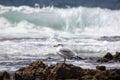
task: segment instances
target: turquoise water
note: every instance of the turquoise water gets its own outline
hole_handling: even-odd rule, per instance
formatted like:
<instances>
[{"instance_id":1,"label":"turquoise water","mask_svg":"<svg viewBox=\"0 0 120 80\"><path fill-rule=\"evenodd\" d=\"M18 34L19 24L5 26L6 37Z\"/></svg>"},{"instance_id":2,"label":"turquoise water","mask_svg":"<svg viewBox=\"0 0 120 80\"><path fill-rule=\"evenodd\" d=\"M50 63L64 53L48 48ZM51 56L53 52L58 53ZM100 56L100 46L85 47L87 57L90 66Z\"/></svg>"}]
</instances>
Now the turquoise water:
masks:
<instances>
[{"instance_id":1,"label":"turquoise water","mask_svg":"<svg viewBox=\"0 0 120 80\"><path fill-rule=\"evenodd\" d=\"M70 32L70 33L75 32L79 34L88 34L100 36L106 36L110 35L115 36L120 34L119 32L120 16L119 18L120 12L120 10L113 10L97 8L88 8L84 7L70 8L66 9L51 7L39 8L34 8L26 6L16 7L8 7L0 6L0 23L1 21L0 28L0 33L10 33L8 32L15 33L34 33L45 32L43 31L50 33L46 30L51 30L55 32L57 31L61 31Z\"/></svg>"}]
</instances>

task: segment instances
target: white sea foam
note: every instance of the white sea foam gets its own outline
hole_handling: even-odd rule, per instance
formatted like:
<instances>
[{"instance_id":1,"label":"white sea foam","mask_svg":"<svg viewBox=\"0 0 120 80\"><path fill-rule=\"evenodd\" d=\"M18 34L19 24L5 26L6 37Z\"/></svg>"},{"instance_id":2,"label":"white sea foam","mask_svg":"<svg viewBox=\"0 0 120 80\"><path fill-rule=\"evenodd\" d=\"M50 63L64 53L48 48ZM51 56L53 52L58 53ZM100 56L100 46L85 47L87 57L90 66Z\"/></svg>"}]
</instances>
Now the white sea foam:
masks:
<instances>
[{"instance_id":1,"label":"white sea foam","mask_svg":"<svg viewBox=\"0 0 120 80\"><path fill-rule=\"evenodd\" d=\"M53 7L35 8L30 7L26 6L16 7L10 7L0 6L0 12L1 10L0 17L0 34L1 32L8 33L38 33L43 31L45 32L49 32L46 30L61 31L73 32L77 33L77 32L81 34L102 36L109 35L118 35L120 34L119 30L120 18L120 11L118 10L112 10L97 8L88 8L82 7L74 8L62 9Z\"/></svg>"},{"instance_id":2,"label":"white sea foam","mask_svg":"<svg viewBox=\"0 0 120 80\"><path fill-rule=\"evenodd\" d=\"M84 8L86 7L69 8L65 9L61 8L50 7L38 8L40 7L34 8L26 6L14 7L10 7L0 6L0 60L4 61L0 63L4 66L0 67L6 70L5 65L10 62L4 62L11 59L12 63L10 63L10 65L14 63L15 60L18 61L19 59L25 61L23 60L33 60L49 56L55 57L56 53L55 48L53 48L54 43L55 44L61 43L63 44L67 47L74 51L79 55L83 57L98 57L102 56L107 52L112 52L112 54L115 54L115 52L120 50L119 45L120 45L120 41L110 41L102 40L104 41L97 39L103 36L119 36L120 34L120 26L119 28L120 20L120 10L112 10L97 8ZM91 65L89 68L93 67L95 69L95 65L90 64L92 63L85 63L83 60L83 65L80 65L80 66L88 68L88 66L89 64ZM78 65L79 65L79 62L73 62L73 64ZM19 63L15 66L17 67L17 65L22 64L18 62ZM7 69L11 67L9 64ZM24 65L26 65L27 61L26 62ZM53 63L57 63L55 62L50 62ZM35 57L35 59L32 58ZM82 63L81 61L80 64ZM12 67L11 70L13 69Z\"/></svg>"}]
</instances>

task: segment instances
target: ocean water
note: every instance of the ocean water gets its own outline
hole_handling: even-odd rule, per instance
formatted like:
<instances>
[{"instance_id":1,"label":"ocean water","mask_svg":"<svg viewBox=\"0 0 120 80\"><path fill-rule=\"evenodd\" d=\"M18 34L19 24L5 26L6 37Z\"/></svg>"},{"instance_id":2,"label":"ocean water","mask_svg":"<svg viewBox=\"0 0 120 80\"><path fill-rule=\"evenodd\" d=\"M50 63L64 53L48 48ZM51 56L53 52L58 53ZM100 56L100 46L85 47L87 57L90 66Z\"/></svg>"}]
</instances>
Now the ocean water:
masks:
<instances>
[{"instance_id":1,"label":"ocean water","mask_svg":"<svg viewBox=\"0 0 120 80\"><path fill-rule=\"evenodd\" d=\"M49 6L40 8L38 4L36 4L35 7L23 6L6 6L0 5L0 70L14 71L22 67L26 66L32 62L38 59L43 59L45 63L51 64L55 64L57 62L61 62L64 60L56 54L56 49L52 46L59 43L65 44L64 45L72 50L78 54L76 55L83 57L83 58L94 57L102 57L106 52L110 52L114 55L116 51L120 51L120 20L120 10L113 10L105 8L94 7L85 7L81 6L77 7L60 8L52 6ZM71 63L84 68L95 68L96 65L104 65L108 67L109 68L120 68L120 63L118 62L103 64L92 61L93 62L87 61L82 61L68 60L67 64L68 63ZM47 58L51 56L51 59Z\"/></svg>"}]
</instances>

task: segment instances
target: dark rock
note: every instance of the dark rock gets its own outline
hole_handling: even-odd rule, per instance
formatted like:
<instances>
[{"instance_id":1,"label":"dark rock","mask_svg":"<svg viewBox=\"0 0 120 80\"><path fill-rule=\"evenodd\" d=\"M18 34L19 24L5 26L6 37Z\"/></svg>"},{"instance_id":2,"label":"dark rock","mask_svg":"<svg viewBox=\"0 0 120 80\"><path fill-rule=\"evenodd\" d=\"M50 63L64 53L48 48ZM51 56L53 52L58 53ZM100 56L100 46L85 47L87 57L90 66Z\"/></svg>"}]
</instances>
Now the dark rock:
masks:
<instances>
[{"instance_id":1,"label":"dark rock","mask_svg":"<svg viewBox=\"0 0 120 80\"><path fill-rule=\"evenodd\" d=\"M18 73L19 74L15 73L13 75L14 80L22 80L22 76Z\"/></svg>"},{"instance_id":2,"label":"dark rock","mask_svg":"<svg viewBox=\"0 0 120 80\"><path fill-rule=\"evenodd\" d=\"M62 79L72 79L70 78L80 79L81 77L82 69L79 67L67 64L61 63L59 63L55 65L51 70L51 75L49 77L53 79L51 80ZM74 75L72 74L70 73L74 73ZM64 74L64 75L63 76L63 74Z\"/></svg>"},{"instance_id":3,"label":"dark rock","mask_svg":"<svg viewBox=\"0 0 120 80\"><path fill-rule=\"evenodd\" d=\"M48 66L42 62L41 61L38 61L31 63L28 67L19 69L14 75L14 79L17 80L50 80L65 79L74 79L72 78L76 79L80 79L81 78L82 70L81 68L70 64L58 63L56 65ZM74 75L72 74L70 73L74 73Z\"/></svg>"},{"instance_id":4,"label":"dark rock","mask_svg":"<svg viewBox=\"0 0 120 80\"><path fill-rule=\"evenodd\" d=\"M107 76L102 73L104 72L97 72L95 76L94 75L94 80L109 80Z\"/></svg>"},{"instance_id":5,"label":"dark rock","mask_svg":"<svg viewBox=\"0 0 120 80\"><path fill-rule=\"evenodd\" d=\"M108 62L109 60L105 58L101 58L96 61L100 62Z\"/></svg>"},{"instance_id":6,"label":"dark rock","mask_svg":"<svg viewBox=\"0 0 120 80\"><path fill-rule=\"evenodd\" d=\"M92 76L96 74L96 71L91 69L83 69L83 73L84 71L83 75L92 75Z\"/></svg>"},{"instance_id":7,"label":"dark rock","mask_svg":"<svg viewBox=\"0 0 120 80\"><path fill-rule=\"evenodd\" d=\"M96 71L91 69L83 69L82 78L82 80L92 80L94 76L96 73Z\"/></svg>"},{"instance_id":8,"label":"dark rock","mask_svg":"<svg viewBox=\"0 0 120 80\"><path fill-rule=\"evenodd\" d=\"M90 69L83 69L77 66L71 65L73 64L58 63L55 65L53 65L49 66L45 64L41 61L38 61L31 63L28 67L22 68L15 72L13 76L14 80L119 80L120 78L120 69L116 69L106 70L105 66L98 66L97 65L96 70Z\"/></svg>"},{"instance_id":9,"label":"dark rock","mask_svg":"<svg viewBox=\"0 0 120 80\"><path fill-rule=\"evenodd\" d=\"M108 62L114 60L114 57L109 51L106 55L101 58L96 61L98 62Z\"/></svg>"},{"instance_id":10,"label":"dark rock","mask_svg":"<svg viewBox=\"0 0 120 80\"><path fill-rule=\"evenodd\" d=\"M114 76L110 76L109 79L114 80L120 80L120 75L116 75Z\"/></svg>"},{"instance_id":11,"label":"dark rock","mask_svg":"<svg viewBox=\"0 0 120 80\"><path fill-rule=\"evenodd\" d=\"M15 76L13 76L15 80L34 80L40 78L42 80L46 79L46 77L48 74L49 70L47 70L47 68L48 66L41 61L37 61L32 63L28 66L29 67L19 69L14 75Z\"/></svg>"},{"instance_id":12,"label":"dark rock","mask_svg":"<svg viewBox=\"0 0 120 80\"><path fill-rule=\"evenodd\" d=\"M120 57L120 52L116 52L116 57Z\"/></svg>"},{"instance_id":13,"label":"dark rock","mask_svg":"<svg viewBox=\"0 0 120 80\"><path fill-rule=\"evenodd\" d=\"M10 80L10 74L8 72L4 71L5 72L0 72L0 80Z\"/></svg>"},{"instance_id":14,"label":"dark rock","mask_svg":"<svg viewBox=\"0 0 120 80\"><path fill-rule=\"evenodd\" d=\"M106 67L104 66L96 66L96 70L98 70L105 71L106 69Z\"/></svg>"},{"instance_id":15,"label":"dark rock","mask_svg":"<svg viewBox=\"0 0 120 80\"><path fill-rule=\"evenodd\" d=\"M107 70L105 66L96 66L96 70L92 69L83 69L77 66L71 65L73 64L58 63L54 65L51 65L49 66L45 64L41 61L36 61L32 63L28 66L26 67L24 67L15 72L12 76L13 76L13 80L120 80L120 69L113 69ZM4 72L0 72L0 80L10 80L10 75L5 70ZM113 57L118 56L116 57L120 56L118 55L119 53Z\"/></svg>"},{"instance_id":16,"label":"dark rock","mask_svg":"<svg viewBox=\"0 0 120 80\"><path fill-rule=\"evenodd\" d=\"M99 62L103 62L116 61L120 61L120 52L116 52L116 53L117 54L113 55L112 54L108 52L106 55L96 61Z\"/></svg>"},{"instance_id":17,"label":"dark rock","mask_svg":"<svg viewBox=\"0 0 120 80\"><path fill-rule=\"evenodd\" d=\"M82 77L82 80L92 80L93 78L94 77L90 75L86 75Z\"/></svg>"},{"instance_id":18,"label":"dark rock","mask_svg":"<svg viewBox=\"0 0 120 80\"><path fill-rule=\"evenodd\" d=\"M120 69L114 69L106 71L108 72L108 78L111 80L120 80Z\"/></svg>"},{"instance_id":19,"label":"dark rock","mask_svg":"<svg viewBox=\"0 0 120 80\"><path fill-rule=\"evenodd\" d=\"M114 60L116 61L120 61L120 52L116 52L116 55L114 55Z\"/></svg>"},{"instance_id":20,"label":"dark rock","mask_svg":"<svg viewBox=\"0 0 120 80\"><path fill-rule=\"evenodd\" d=\"M103 58L105 58L109 60L112 60L113 59L113 55L112 54L108 52Z\"/></svg>"},{"instance_id":21,"label":"dark rock","mask_svg":"<svg viewBox=\"0 0 120 80\"><path fill-rule=\"evenodd\" d=\"M40 68L44 68L48 65L45 64L41 61L37 61L32 63L29 65L29 69L31 66L33 69Z\"/></svg>"}]
</instances>

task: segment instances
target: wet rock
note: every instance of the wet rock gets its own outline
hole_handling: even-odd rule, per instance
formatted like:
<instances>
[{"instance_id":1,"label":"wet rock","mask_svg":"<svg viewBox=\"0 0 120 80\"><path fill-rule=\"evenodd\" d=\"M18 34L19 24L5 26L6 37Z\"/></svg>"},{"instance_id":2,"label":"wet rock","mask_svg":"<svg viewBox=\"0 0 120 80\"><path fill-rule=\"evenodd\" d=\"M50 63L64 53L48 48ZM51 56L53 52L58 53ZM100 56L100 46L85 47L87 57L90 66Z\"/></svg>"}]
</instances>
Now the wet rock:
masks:
<instances>
[{"instance_id":1,"label":"wet rock","mask_svg":"<svg viewBox=\"0 0 120 80\"><path fill-rule=\"evenodd\" d=\"M82 78L82 80L92 80L94 76L96 73L96 71L91 69L83 69Z\"/></svg>"},{"instance_id":2,"label":"wet rock","mask_svg":"<svg viewBox=\"0 0 120 80\"><path fill-rule=\"evenodd\" d=\"M19 69L15 74L14 72L14 80L53 80L62 79L60 80L67 79L81 79L82 70L81 68L70 64L58 63L55 65L48 66L42 62L41 61L38 61L31 63L28 67Z\"/></svg>"},{"instance_id":3,"label":"wet rock","mask_svg":"<svg viewBox=\"0 0 120 80\"><path fill-rule=\"evenodd\" d=\"M110 60L114 59L113 58L113 55L112 54L108 52L103 58Z\"/></svg>"},{"instance_id":4,"label":"wet rock","mask_svg":"<svg viewBox=\"0 0 120 80\"><path fill-rule=\"evenodd\" d=\"M105 71L106 69L106 67L104 66L96 66L96 70L98 70Z\"/></svg>"},{"instance_id":5,"label":"wet rock","mask_svg":"<svg viewBox=\"0 0 120 80\"><path fill-rule=\"evenodd\" d=\"M105 73L103 72L99 72L101 71L97 72L96 73L93 79L96 80L109 80Z\"/></svg>"},{"instance_id":6,"label":"wet rock","mask_svg":"<svg viewBox=\"0 0 120 80\"><path fill-rule=\"evenodd\" d=\"M16 74L18 73L14 73L13 76L14 80L22 80L22 77L20 73Z\"/></svg>"},{"instance_id":7,"label":"wet rock","mask_svg":"<svg viewBox=\"0 0 120 80\"><path fill-rule=\"evenodd\" d=\"M92 76L96 74L96 71L91 69L86 69L82 72L84 72L84 75L91 75Z\"/></svg>"},{"instance_id":8,"label":"wet rock","mask_svg":"<svg viewBox=\"0 0 120 80\"><path fill-rule=\"evenodd\" d=\"M82 80L92 80L93 78L94 77L90 75L86 75L82 77Z\"/></svg>"},{"instance_id":9,"label":"wet rock","mask_svg":"<svg viewBox=\"0 0 120 80\"><path fill-rule=\"evenodd\" d=\"M120 69L112 69L107 71L108 75L107 75L109 80L120 80Z\"/></svg>"},{"instance_id":10,"label":"wet rock","mask_svg":"<svg viewBox=\"0 0 120 80\"><path fill-rule=\"evenodd\" d=\"M104 66L96 66L96 70L92 69L83 69L77 66L71 65L73 64L58 63L54 65L51 65L49 66L45 64L41 61L37 61L32 63L27 67L22 68L15 72L13 77L14 79L15 80L119 80L120 78L120 69L116 69L106 70L106 67Z\"/></svg>"},{"instance_id":11,"label":"wet rock","mask_svg":"<svg viewBox=\"0 0 120 80\"><path fill-rule=\"evenodd\" d=\"M48 75L48 73L46 73L50 71L48 70L47 69L48 66L41 61L37 61L32 63L28 66L29 67L19 69L15 74L14 72L14 76L13 76L15 80L34 80L40 78L41 80L45 80L47 75Z\"/></svg>"},{"instance_id":12,"label":"wet rock","mask_svg":"<svg viewBox=\"0 0 120 80\"><path fill-rule=\"evenodd\" d=\"M10 74L8 72L4 71L5 72L0 72L0 80L10 80Z\"/></svg>"},{"instance_id":13,"label":"wet rock","mask_svg":"<svg viewBox=\"0 0 120 80\"><path fill-rule=\"evenodd\" d=\"M96 61L100 62L108 62L113 59L113 55L112 54L108 52L106 55Z\"/></svg>"},{"instance_id":14,"label":"wet rock","mask_svg":"<svg viewBox=\"0 0 120 80\"><path fill-rule=\"evenodd\" d=\"M116 61L120 61L120 52L116 52L116 55L114 55L114 60Z\"/></svg>"},{"instance_id":15,"label":"wet rock","mask_svg":"<svg viewBox=\"0 0 120 80\"><path fill-rule=\"evenodd\" d=\"M54 69L51 69L51 75L53 76L50 76L55 78L52 80L59 79L72 79L70 78L80 79L81 77L82 69L80 67L74 66L70 64L59 63L57 64L52 68ZM73 72L74 74L75 75L72 74ZM64 74L64 75L63 76L63 74Z\"/></svg>"},{"instance_id":16,"label":"wet rock","mask_svg":"<svg viewBox=\"0 0 120 80\"><path fill-rule=\"evenodd\" d=\"M109 60L105 58L101 58L96 61L98 62L108 62Z\"/></svg>"},{"instance_id":17,"label":"wet rock","mask_svg":"<svg viewBox=\"0 0 120 80\"><path fill-rule=\"evenodd\" d=\"M106 55L96 61L100 62L104 62L115 61L120 61L120 52L116 52L116 53L117 54L113 55L112 54L108 52Z\"/></svg>"}]
</instances>

